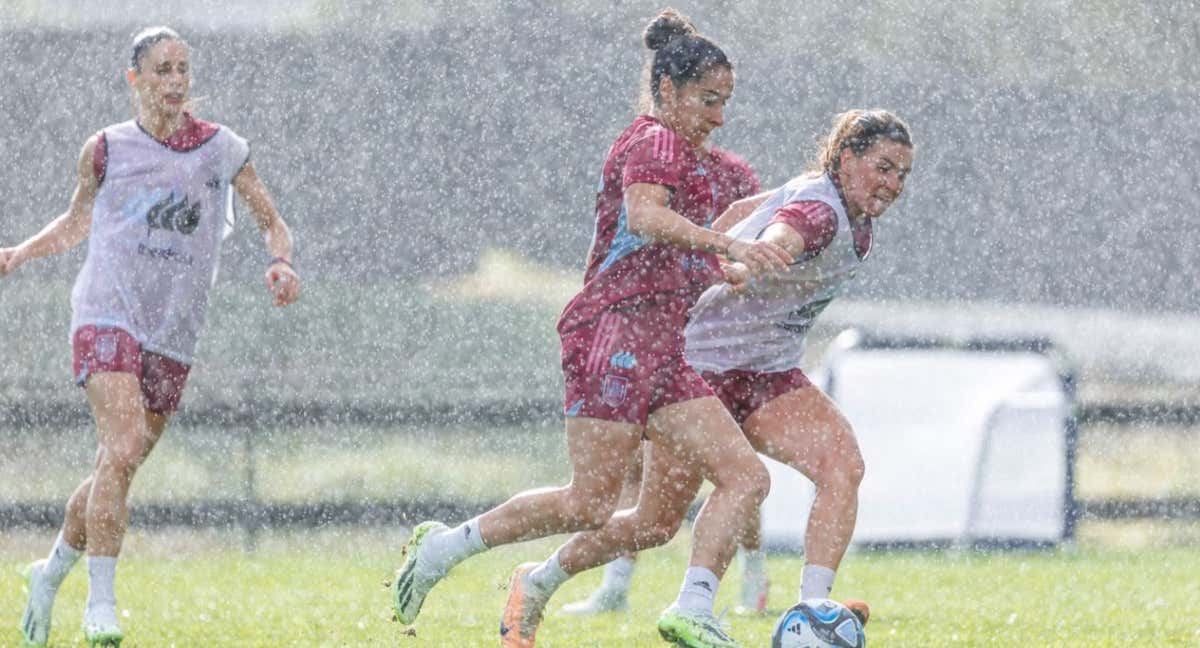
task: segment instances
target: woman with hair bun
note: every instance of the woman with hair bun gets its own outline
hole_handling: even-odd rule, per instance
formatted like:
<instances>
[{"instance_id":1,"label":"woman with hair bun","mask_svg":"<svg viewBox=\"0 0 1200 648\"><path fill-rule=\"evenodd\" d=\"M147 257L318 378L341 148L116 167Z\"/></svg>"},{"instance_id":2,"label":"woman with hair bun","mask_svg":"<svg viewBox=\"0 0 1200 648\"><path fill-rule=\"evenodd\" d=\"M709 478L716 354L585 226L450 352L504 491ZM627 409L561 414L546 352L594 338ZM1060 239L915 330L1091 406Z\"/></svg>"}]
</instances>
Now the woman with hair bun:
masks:
<instances>
[{"instance_id":1,"label":"woman with hair bun","mask_svg":"<svg viewBox=\"0 0 1200 648\"><path fill-rule=\"evenodd\" d=\"M646 75L649 112L635 118L608 150L597 195L595 228L583 288L564 309L557 326L562 342L567 446L574 473L565 487L527 491L453 529L434 521L415 527L392 590L397 617L406 624L414 621L428 592L454 565L487 548L554 534L601 528L616 510L623 479L645 435L689 471L711 481L716 486L696 521L693 554L679 601L665 613L679 624L721 632L712 611L712 597L736 547L738 532L753 518L770 484L765 468L711 388L685 360L683 332L688 311L705 289L725 278L717 254L742 264L737 269L759 277L786 270L793 258L774 243L733 238L707 228L717 216L708 135L724 123L724 108L734 89L733 67L723 50L672 9L655 17L645 29L644 43L653 52ZM533 597L567 576L553 558L541 570L519 568L510 585L518 601ZM505 646L532 646L536 620L511 608L500 625Z\"/></svg>"},{"instance_id":2,"label":"woman with hair bun","mask_svg":"<svg viewBox=\"0 0 1200 648\"><path fill-rule=\"evenodd\" d=\"M21 245L0 249L0 278L32 259L68 251L87 237L89 250L72 292L71 338L75 381L85 389L100 441L93 471L68 498L63 526L47 558L30 564L25 573L29 596L19 627L26 644L46 645L56 591L77 560L86 553L90 587L82 626L90 645L119 645L124 636L117 619L114 584L116 564L128 521L127 497L134 474L161 437L182 396L218 266L220 247L231 223L233 190L248 204L265 239L269 260L264 277L276 306L288 306L299 297L300 281L292 266L292 237L251 162L246 141L222 125L196 119L187 109L191 75L189 48L176 31L160 26L136 34L126 79L134 94L135 119L103 129L85 142L77 164L77 185L67 211Z\"/></svg>"},{"instance_id":3,"label":"woman with hair bun","mask_svg":"<svg viewBox=\"0 0 1200 648\"><path fill-rule=\"evenodd\" d=\"M800 369L807 335L816 318L854 276L873 246L872 224L901 194L912 165L913 145L908 126L889 111L853 110L837 115L811 169L775 190L736 202L713 225L738 240L773 241L797 260L786 272L749 283L750 270L737 262L727 269L727 282L708 288L692 310L685 330L687 358L716 392L756 450L803 473L817 485L805 535L805 561L797 600L827 598L855 527L858 488L865 470L853 430L831 399L812 384ZM662 545L676 534L702 483L704 477L653 442L648 444L638 506L613 516L602 529L576 534L546 562L522 568L537 575L553 566L567 576L544 582L535 597L513 589L505 616L524 615L532 638L550 594L571 576L606 563L628 552ZM717 628L695 628L665 615L658 623L663 638L681 645L728 648L739 645ZM866 624L870 610L865 602L853 598L844 602ZM706 531L696 527L694 538Z\"/></svg>"}]
</instances>

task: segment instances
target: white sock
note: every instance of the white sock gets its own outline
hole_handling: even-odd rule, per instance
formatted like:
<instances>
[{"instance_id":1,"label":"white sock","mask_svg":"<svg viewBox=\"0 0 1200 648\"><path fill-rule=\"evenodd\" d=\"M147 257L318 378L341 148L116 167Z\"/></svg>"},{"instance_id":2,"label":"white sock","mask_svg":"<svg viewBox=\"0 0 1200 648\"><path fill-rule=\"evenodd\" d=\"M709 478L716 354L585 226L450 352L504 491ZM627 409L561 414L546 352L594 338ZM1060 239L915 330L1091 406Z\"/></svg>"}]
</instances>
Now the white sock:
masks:
<instances>
[{"instance_id":1,"label":"white sock","mask_svg":"<svg viewBox=\"0 0 1200 648\"><path fill-rule=\"evenodd\" d=\"M561 567L558 557L558 550L545 561L528 573L529 584L540 590L547 598L551 595L564 583L572 577Z\"/></svg>"},{"instance_id":2,"label":"white sock","mask_svg":"<svg viewBox=\"0 0 1200 648\"><path fill-rule=\"evenodd\" d=\"M83 553L82 549L76 549L68 544L60 531L50 551L43 569L43 576L45 584L52 590L56 591Z\"/></svg>"},{"instance_id":3,"label":"white sock","mask_svg":"<svg viewBox=\"0 0 1200 648\"><path fill-rule=\"evenodd\" d=\"M836 573L835 571L827 567L816 565L806 564L803 569L800 596L800 600L815 598L821 599L828 598L831 592Z\"/></svg>"},{"instance_id":4,"label":"white sock","mask_svg":"<svg viewBox=\"0 0 1200 648\"><path fill-rule=\"evenodd\" d=\"M87 560L89 579L89 590L86 607L90 611L94 609L104 609L115 610L116 604L114 585L117 557L99 556L88 555Z\"/></svg>"},{"instance_id":5,"label":"white sock","mask_svg":"<svg viewBox=\"0 0 1200 648\"><path fill-rule=\"evenodd\" d=\"M425 541L429 544L424 548L430 561L440 572L445 572L464 560L488 549L482 538L479 529L479 517L475 517L459 526L431 536Z\"/></svg>"},{"instance_id":6,"label":"white sock","mask_svg":"<svg viewBox=\"0 0 1200 648\"><path fill-rule=\"evenodd\" d=\"M743 577L745 580L757 582L766 579L765 570L765 553L760 549L754 550L742 550L742 563Z\"/></svg>"},{"instance_id":7,"label":"white sock","mask_svg":"<svg viewBox=\"0 0 1200 648\"><path fill-rule=\"evenodd\" d=\"M714 600L720 579L708 568L691 566L687 569L680 592L675 604L677 608L709 614L713 613Z\"/></svg>"},{"instance_id":8,"label":"white sock","mask_svg":"<svg viewBox=\"0 0 1200 648\"><path fill-rule=\"evenodd\" d=\"M609 562L605 567L601 588L606 591L617 592L625 592L629 589L633 572L636 565L635 560L627 556L622 556Z\"/></svg>"}]
</instances>

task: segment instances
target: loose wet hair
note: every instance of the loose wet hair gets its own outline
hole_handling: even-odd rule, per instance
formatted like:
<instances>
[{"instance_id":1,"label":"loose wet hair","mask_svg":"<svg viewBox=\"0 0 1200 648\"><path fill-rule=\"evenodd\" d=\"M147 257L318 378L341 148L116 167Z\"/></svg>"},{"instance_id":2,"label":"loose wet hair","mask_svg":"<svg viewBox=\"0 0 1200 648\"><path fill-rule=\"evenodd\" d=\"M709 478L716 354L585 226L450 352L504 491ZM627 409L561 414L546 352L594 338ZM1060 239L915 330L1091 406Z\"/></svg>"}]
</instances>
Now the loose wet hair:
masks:
<instances>
[{"instance_id":1,"label":"loose wet hair","mask_svg":"<svg viewBox=\"0 0 1200 648\"><path fill-rule=\"evenodd\" d=\"M700 79L715 67L723 67L732 71L733 67L726 54L714 41L700 34L690 19L671 8L666 8L649 22L642 33L645 47L652 51L643 72L643 91L639 101L639 111L646 112L661 103L660 84L663 76L667 76L677 88Z\"/></svg>"},{"instance_id":2,"label":"loose wet hair","mask_svg":"<svg viewBox=\"0 0 1200 648\"><path fill-rule=\"evenodd\" d=\"M146 28L137 33L134 37L130 62L130 68L140 72L142 60L154 45L165 40L174 40L183 43L182 37L174 30L165 26Z\"/></svg>"},{"instance_id":3,"label":"loose wet hair","mask_svg":"<svg viewBox=\"0 0 1200 648\"><path fill-rule=\"evenodd\" d=\"M898 117L887 110L879 109L866 110L854 109L842 113L834 117L832 129L826 138L821 141L816 162L812 166L811 170L819 172L835 172L839 169L841 152L849 147L856 157L860 157L878 141L884 139L913 147L909 126Z\"/></svg>"}]
</instances>

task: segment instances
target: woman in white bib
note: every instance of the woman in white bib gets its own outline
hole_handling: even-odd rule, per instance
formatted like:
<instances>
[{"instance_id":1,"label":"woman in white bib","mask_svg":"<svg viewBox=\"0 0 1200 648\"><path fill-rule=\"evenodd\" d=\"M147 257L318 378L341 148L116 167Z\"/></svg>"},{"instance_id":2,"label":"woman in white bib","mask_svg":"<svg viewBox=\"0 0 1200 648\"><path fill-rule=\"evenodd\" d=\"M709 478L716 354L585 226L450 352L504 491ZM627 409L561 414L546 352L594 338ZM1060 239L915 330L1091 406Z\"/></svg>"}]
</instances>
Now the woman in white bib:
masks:
<instances>
[{"instance_id":1,"label":"woman in white bib","mask_svg":"<svg viewBox=\"0 0 1200 648\"><path fill-rule=\"evenodd\" d=\"M136 118L104 129L86 141L77 164L77 185L67 211L20 245L0 250L0 278L30 260L67 251L87 238L87 255L72 292L71 336L75 381L85 389L97 428L98 450L94 469L68 499L63 527L48 557L28 567L29 599L20 626L27 644L46 645L53 603L59 585L80 556L87 554L90 587L82 629L91 645L119 645L124 637L117 620L113 579L128 517L126 500L133 476L160 437L182 394L218 267L220 246L232 223L232 196L235 190L248 205L262 233L270 257L265 280L276 305L287 306L299 297L300 279L292 267L292 237L256 173L246 141L222 125L196 119L186 110L191 78L189 47L175 31L162 27L144 30L135 37L126 78L133 92Z\"/></svg>"},{"instance_id":2,"label":"woman in white bib","mask_svg":"<svg viewBox=\"0 0 1200 648\"><path fill-rule=\"evenodd\" d=\"M798 599L827 598L855 525L858 488L865 470L853 431L832 400L809 382L800 368L806 336L816 317L850 280L871 250L872 224L901 194L912 164L913 145L907 124L884 110L851 110L837 116L811 170L777 189L735 202L712 226L738 240L765 240L780 246L797 260L786 272L748 282L749 272L738 263L724 267L729 282L710 287L697 301L685 330L687 359L717 393L756 450L804 473L818 487L805 536L805 565ZM600 530L576 534L533 573L558 572L559 578L539 584L538 596L510 594L505 617L520 609L526 623L536 627L549 596L569 577L633 551L661 545L674 536L703 481L701 476L685 469L677 459L648 443L638 506L618 513ZM862 600L846 601L865 623L870 611Z\"/></svg>"}]
</instances>

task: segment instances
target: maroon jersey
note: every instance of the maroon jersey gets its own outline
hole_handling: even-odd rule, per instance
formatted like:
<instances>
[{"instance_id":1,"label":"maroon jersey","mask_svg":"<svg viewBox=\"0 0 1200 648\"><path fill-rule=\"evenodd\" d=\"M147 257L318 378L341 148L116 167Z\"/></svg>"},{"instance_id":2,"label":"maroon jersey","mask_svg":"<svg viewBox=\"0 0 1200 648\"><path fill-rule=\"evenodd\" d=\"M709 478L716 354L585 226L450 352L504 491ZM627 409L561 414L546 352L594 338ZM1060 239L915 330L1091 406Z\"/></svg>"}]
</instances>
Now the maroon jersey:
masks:
<instances>
[{"instance_id":1,"label":"maroon jersey","mask_svg":"<svg viewBox=\"0 0 1200 648\"><path fill-rule=\"evenodd\" d=\"M602 311L650 293L674 293L690 304L706 287L722 279L716 257L712 253L653 242L633 234L628 227L624 193L632 183L660 184L671 189L670 208L698 226L707 226L733 201L758 191L758 181L743 159L721 150L697 151L653 116L640 116L617 138L607 154L597 195L595 229L582 290L565 308L557 328L563 332L595 317Z\"/></svg>"},{"instance_id":2,"label":"maroon jersey","mask_svg":"<svg viewBox=\"0 0 1200 648\"><path fill-rule=\"evenodd\" d=\"M798 201L786 205L779 209L768 224L783 223L794 229L801 237L805 244L804 253L796 259L797 262L813 258L830 244L837 232L838 227L836 214L830 205L819 201ZM862 218L851 221L853 241L856 253L860 259L865 258L872 246L873 236L872 222L868 219ZM844 206L846 202L836 175L831 173L830 178L836 188Z\"/></svg>"}]
</instances>

